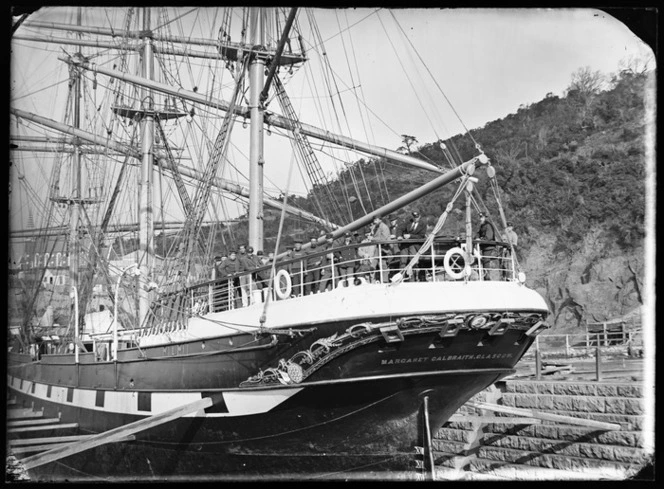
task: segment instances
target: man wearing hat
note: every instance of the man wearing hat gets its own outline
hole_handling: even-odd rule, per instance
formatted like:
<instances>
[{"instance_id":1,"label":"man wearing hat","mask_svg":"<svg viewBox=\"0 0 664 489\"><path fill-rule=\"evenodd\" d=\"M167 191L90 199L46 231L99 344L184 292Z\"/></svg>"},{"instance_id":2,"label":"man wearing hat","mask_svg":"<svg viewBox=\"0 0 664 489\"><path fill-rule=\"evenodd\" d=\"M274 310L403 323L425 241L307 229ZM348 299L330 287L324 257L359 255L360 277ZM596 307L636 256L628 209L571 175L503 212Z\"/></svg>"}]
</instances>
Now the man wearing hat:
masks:
<instances>
[{"instance_id":1,"label":"man wearing hat","mask_svg":"<svg viewBox=\"0 0 664 489\"><path fill-rule=\"evenodd\" d=\"M235 250L230 250L228 259L222 262L219 268L220 274L217 278L222 278L229 279L231 275L239 274L244 270L238 258ZM229 289L229 295L227 304L235 303L235 307L241 307L242 303L239 292L240 286L240 281L238 275L229 280L231 280Z\"/></svg>"},{"instance_id":2,"label":"man wearing hat","mask_svg":"<svg viewBox=\"0 0 664 489\"><path fill-rule=\"evenodd\" d=\"M343 248L342 248L336 252L336 259L338 264L339 276L339 281L347 280L349 286L354 284L354 280L353 275L355 268L357 257L356 248L352 247L352 235L347 232L344 236Z\"/></svg>"},{"instance_id":3,"label":"man wearing hat","mask_svg":"<svg viewBox=\"0 0 664 489\"><path fill-rule=\"evenodd\" d=\"M503 240L511 244L515 251L516 251L518 240L518 236L514 230L512 222L508 221L507 224L504 235L503 236Z\"/></svg>"},{"instance_id":4,"label":"man wearing hat","mask_svg":"<svg viewBox=\"0 0 664 489\"><path fill-rule=\"evenodd\" d=\"M484 280L493 280L497 275L497 259L499 251L494 244L481 244L480 249L482 258L481 260L483 271ZM493 224L484 213L479 213L480 223L477 239L483 241L495 242L497 238L497 234Z\"/></svg>"},{"instance_id":5,"label":"man wearing hat","mask_svg":"<svg viewBox=\"0 0 664 489\"><path fill-rule=\"evenodd\" d=\"M245 247L241 246L241 251L239 259L241 265L244 271L249 272L253 270L259 266L259 262L257 258L254 254L254 250L252 246ZM242 292L242 299L244 307L252 303L251 292L255 283L255 276L251 273L246 273L240 277L240 281ZM243 248L246 250L244 254L242 252Z\"/></svg>"},{"instance_id":6,"label":"man wearing hat","mask_svg":"<svg viewBox=\"0 0 664 489\"><path fill-rule=\"evenodd\" d=\"M384 223L378 214L373 218L372 231L372 237L373 241L385 241L389 239L390 234L390 230L387 224Z\"/></svg>"},{"instance_id":7,"label":"man wearing hat","mask_svg":"<svg viewBox=\"0 0 664 489\"><path fill-rule=\"evenodd\" d=\"M421 219L420 213L416 210L414 210L411 215L411 219L402 229L401 234L405 240L424 240L426 229L426 224ZM416 254L422 243L420 242L408 242L402 244L403 250L409 255L402 258L402 267L406 266L410 260L410 258ZM414 276L415 281L419 280L424 281L426 270L420 270Z\"/></svg>"},{"instance_id":8,"label":"man wearing hat","mask_svg":"<svg viewBox=\"0 0 664 489\"><path fill-rule=\"evenodd\" d=\"M503 241L510 243L511 247L516 258L518 259L517 249L518 237L516 233L513 228L512 222L508 221L504 232L501 237ZM509 276L511 267L509 265L510 252L510 248L503 248L503 255L504 259L502 269L503 267L503 277L506 281Z\"/></svg>"},{"instance_id":9,"label":"man wearing hat","mask_svg":"<svg viewBox=\"0 0 664 489\"><path fill-rule=\"evenodd\" d=\"M385 283L387 281L388 273L388 267L386 257L386 252L389 252L389 245L382 243L390 239L390 229L386 223L381 219L379 215L377 215L373 218L372 241L377 242L378 250L381 257L379 268L380 278L381 282Z\"/></svg>"},{"instance_id":10,"label":"man wearing hat","mask_svg":"<svg viewBox=\"0 0 664 489\"><path fill-rule=\"evenodd\" d=\"M270 269L264 269L259 271L255 272L255 276L256 286L259 289L263 289L267 287L270 273ZM257 263L256 264L256 268L262 268L268 264L268 258L264 254L263 250L258 250L256 254Z\"/></svg>"},{"instance_id":11,"label":"man wearing hat","mask_svg":"<svg viewBox=\"0 0 664 489\"><path fill-rule=\"evenodd\" d=\"M304 257L304 253L302 250L302 239L296 239L294 247L290 254L289 259L294 261L288 265L288 271L291 276L292 284L292 294L295 296L303 295L302 284L303 275L302 258Z\"/></svg>"},{"instance_id":12,"label":"man wearing hat","mask_svg":"<svg viewBox=\"0 0 664 489\"><path fill-rule=\"evenodd\" d=\"M377 245L373 243L372 233L370 229L366 229L364 239L360 242L364 246L359 247L357 251L359 260L359 266L355 272L361 273L372 282L374 281L374 272L377 267L378 250Z\"/></svg>"},{"instance_id":13,"label":"man wearing hat","mask_svg":"<svg viewBox=\"0 0 664 489\"><path fill-rule=\"evenodd\" d=\"M336 262L334 253L332 249L334 246L334 241L332 233L325 233L326 242L319 249L329 250L329 253L323 256L321 267L322 265L320 281L318 289L319 292L323 292L327 289L329 284L331 290L335 288L338 277L338 271L336 268Z\"/></svg>"},{"instance_id":14,"label":"man wearing hat","mask_svg":"<svg viewBox=\"0 0 664 489\"><path fill-rule=\"evenodd\" d=\"M399 231L398 220L397 216L394 214L389 214L387 221L388 219L389 229L390 235L395 235L395 236L399 235Z\"/></svg>"},{"instance_id":15,"label":"man wearing hat","mask_svg":"<svg viewBox=\"0 0 664 489\"><path fill-rule=\"evenodd\" d=\"M306 268L307 270L305 276L305 295L309 295L318 291L319 283L321 275L321 267L323 259L322 255L318 254L321 250L318 246L318 238L312 236L310 239L310 248L305 253L306 257Z\"/></svg>"}]
</instances>

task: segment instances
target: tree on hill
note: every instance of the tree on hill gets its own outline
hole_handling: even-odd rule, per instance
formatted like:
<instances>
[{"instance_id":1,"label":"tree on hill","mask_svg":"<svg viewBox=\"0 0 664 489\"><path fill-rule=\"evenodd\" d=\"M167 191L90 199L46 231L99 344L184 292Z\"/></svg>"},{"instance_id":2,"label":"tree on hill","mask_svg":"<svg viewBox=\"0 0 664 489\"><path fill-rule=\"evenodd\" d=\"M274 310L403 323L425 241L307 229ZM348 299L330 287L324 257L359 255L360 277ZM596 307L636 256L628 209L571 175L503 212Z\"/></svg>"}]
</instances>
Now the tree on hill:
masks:
<instances>
[{"instance_id":1,"label":"tree on hill","mask_svg":"<svg viewBox=\"0 0 664 489\"><path fill-rule=\"evenodd\" d=\"M396 150L401 152L410 153L411 151L411 147L418 142L417 138L406 134L401 135L404 146L401 146Z\"/></svg>"}]
</instances>

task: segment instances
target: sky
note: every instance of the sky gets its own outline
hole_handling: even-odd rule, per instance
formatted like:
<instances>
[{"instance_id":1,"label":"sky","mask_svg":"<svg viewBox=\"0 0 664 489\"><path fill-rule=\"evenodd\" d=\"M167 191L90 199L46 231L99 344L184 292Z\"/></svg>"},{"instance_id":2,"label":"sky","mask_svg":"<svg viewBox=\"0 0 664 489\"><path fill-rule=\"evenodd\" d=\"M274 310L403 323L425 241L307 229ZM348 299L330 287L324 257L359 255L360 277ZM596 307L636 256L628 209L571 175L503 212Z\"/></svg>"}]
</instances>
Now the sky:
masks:
<instances>
[{"instance_id":1,"label":"sky","mask_svg":"<svg viewBox=\"0 0 664 489\"><path fill-rule=\"evenodd\" d=\"M606 74L615 73L628 57L653 58L652 51L624 25L604 12L590 9L362 9L314 10L320 37L307 39L308 66L285 83L296 111L305 122L392 149L401 146L401 134L413 135L422 144L446 138L516 112L520 106L540 101L549 93L562 96L570 83L573 72L584 67ZM11 70L12 106L57 119L63 102L50 94L49 86L56 80L66 80L66 67L60 61L56 77L47 68L53 61L31 51L27 42L19 40L13 44ZM268 136L266 140L266 187L284 189L288 184L289 147ZM195 31L216 35L213 10L201 15L185 15L177 25L185 32ZM325 172L336 173L344 162L358 159L346 151L328 150L332 158L320 157ZM204 94L210 70L194 75L182 69L183 85L190 88L197 85ZM62 21L64 9L36 11L32 17L39 20ZM339 92L344 105L312 105L313 95L336 96ZM296 174L288 186L291 193L304 193L302 177ZM327 78L332 88L312 82L314 74L324 71L335 76ZM230 157L246 160L246 152L232 147ZM310 47L321 40L325 48L324 58ZM309 13L301 10L298 19L304 32ZM248 132L236 129L233 134L246 139ZM229 171L223 177L238 178L237 174ZM103 25L109 14L105 12L98 25ZM331 69L320 63L329 59Z\"/></svg>"}]
</instances>

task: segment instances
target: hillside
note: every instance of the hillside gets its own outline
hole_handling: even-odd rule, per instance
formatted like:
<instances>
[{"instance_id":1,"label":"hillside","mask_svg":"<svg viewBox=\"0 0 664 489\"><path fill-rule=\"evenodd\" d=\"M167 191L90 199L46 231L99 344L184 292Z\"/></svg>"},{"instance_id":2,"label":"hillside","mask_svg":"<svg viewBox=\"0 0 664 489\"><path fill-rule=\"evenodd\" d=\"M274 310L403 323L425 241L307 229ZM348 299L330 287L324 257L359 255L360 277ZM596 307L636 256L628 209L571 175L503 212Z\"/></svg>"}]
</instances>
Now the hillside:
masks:
<instances>
[{"instance_id":1,"label":"hillside","mask_svg":"<svg viewBox=\"0 0 664 489\"><path fill-rule=\"evenodd\" d=\"M491 160L496 170L506 214L513 223L520 240L521 263L528 276L528 283L546 297L553 314L551 321L557 332L574 330L589 321L600 321L628 315L641 305L644 263L646 150L646 93L653 93L653 74L628 70L613 76L608 89L601 91L584 77L594 75L579 69L565 97L551 96L470 132ZM343 172L331 185L333 194L346 198L343 205L350 206L355 217L361 214L360 202L346 197L359 195L369 211L429 180L430 172L389 164L380 160L360 160ZM431 223L439 217L453 190L447 187L426 196L415 205ZM474 144L470 138L459 135L444 142L459 162L475 155ZM412 148L412 153L445 168L447 164L438 141ZM288 218L285 230L285 245L291 244L293 236L317 234L316 228ZM315 213L324 190L319 189L294 204ZM265 236L276 236L279 217L273 214L265 222ZM462 215L460 211L449 218L450 234L462 229ZM482 182L477 186L482 199L488 203L489 186ZM355 182L361 176L363 180L359 191ZM491 214L498 216L497 209L489 207Z\"/></svg>"}]
</instances>

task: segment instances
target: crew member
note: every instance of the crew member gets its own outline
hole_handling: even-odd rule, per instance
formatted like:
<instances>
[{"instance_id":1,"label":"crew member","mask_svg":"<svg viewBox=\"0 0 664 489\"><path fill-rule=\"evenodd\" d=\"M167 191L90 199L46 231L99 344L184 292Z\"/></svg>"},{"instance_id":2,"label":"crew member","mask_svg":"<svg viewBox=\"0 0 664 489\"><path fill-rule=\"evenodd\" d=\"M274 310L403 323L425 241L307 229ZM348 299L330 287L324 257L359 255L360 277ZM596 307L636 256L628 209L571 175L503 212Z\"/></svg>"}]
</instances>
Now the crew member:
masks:
<instances>
[{"instance_id":1,"label":"crew member","mask_svg":"<svg viewBox=\"0 0 664 489\"><path fill-rule=\"evenodd\" d=\"M495 276L494 272L496 271L496 258L498 255L498 250L495 244L480 244L481 255L482 257L483 276L485 280L492 280ZM482 241L495 242L497 234L493 224L484 213L480 213L480 225L478 233L478 240Z\"/></svg>"},{"instance_id":2,"label":"crew member","mask_svg":"<svg viewBox=\"0 0 664 489\"><path fill-rule=\"evenodd\" d=\"M352 237L350 233L346 233L344 236L344 247L336 252L336 258L338 263L339 275L339 281L347 280L348 285L353 285L354 281L353 274L357 257L356 250L352 245Z\"/></svg>"},{"instance_id":3,"label":"crew member","mask_svg":"<svg viewBox=\"0 0 664 489\"><path fill-rule=\"evenodd\" d=\"M425 238L426 225L421 219L420 213L416 210L412 212L410 221L402 228L401 234L404 240L421 240ZM406 266L410 260L418 251L421 243L405 242L402 246L407 255L402 258L402 267ZM426 272L425 270L418 270L418 272L413 275L415 281L424 281L426 280L425 276Z\"/></svg>"},{"instance_id":4,"label":"crew member","mask_svg":"<svg viewBox=\"0 0 664 489\"><path fill-rule=\"evenodd\" d=\"M294 261L288 265L288 271L291 276L292 284L292 295L296 297L303 294L302 280L303 276L303 268L302 263L304 256L304 252L302 249L302 241L297 238L293 249L290 254L290 259Z\"/></svg>"},{"instance_id":5,"label":"crew member","mask_svg":"<svg viewBox=\"0 0 664 489\"><path fill-rule=\"evenodd\" d=\"M321 250L318 248L317 237L310 237L310 247L306 254L306 266L307 270L305 276L305 295L313 294L317 289L321 275L321 267L323 259L323 255L317 254Z\"/></svg>"}]
</instances>

